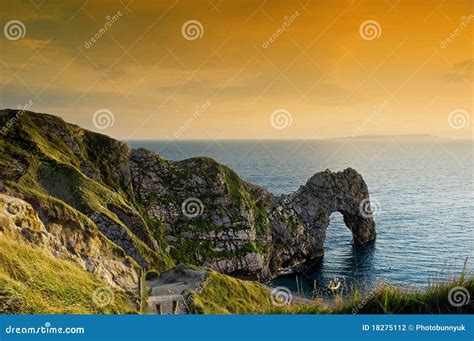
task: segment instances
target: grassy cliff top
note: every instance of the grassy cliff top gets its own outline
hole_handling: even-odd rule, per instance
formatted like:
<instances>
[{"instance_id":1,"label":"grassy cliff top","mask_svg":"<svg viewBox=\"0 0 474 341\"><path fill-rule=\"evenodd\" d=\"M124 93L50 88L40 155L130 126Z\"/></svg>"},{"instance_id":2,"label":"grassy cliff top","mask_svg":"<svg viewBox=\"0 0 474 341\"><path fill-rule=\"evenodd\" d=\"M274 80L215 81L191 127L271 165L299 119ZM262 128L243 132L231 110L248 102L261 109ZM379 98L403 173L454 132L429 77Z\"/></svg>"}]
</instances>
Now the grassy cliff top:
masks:
<instances>
[{"instance_id":1,"label":"grassy cliff top","mask_svg":"<svg viewBox=\"0 0 474 341\"><path fill-rule=\"evenodd\" d=\"M81 314L120 313L135 312L131 299L127 294L111 289L73 262L54 258L41 250L30 246L24 243L2 236L0 240L0 313L31 314Z\"/></svg>"},{"instance_id":2,"label":"grassy cliff top","mask_svg":"<svg viewBox=\"0 0 474 341\"><path fill-rule=\"evenodd\" d=\"M377 287L373 291L362 294L356 290L351 296L340 297L336 294L334 302L326 302L317 298L311 305L293 295L286 305L272 305L272 293L260 283L241 280L211 271L203 289L199 292L190 292L193 302L191 309L191 313L206 314L466 314L472 312L472 301L458 307L451 304L449 299L458 288L464 288L472 298L474 294L474 278L466 278L462 276L449 282L431 285L424 290L407 290L391 285L385 285Z\"/></svg>"}]
</instances>

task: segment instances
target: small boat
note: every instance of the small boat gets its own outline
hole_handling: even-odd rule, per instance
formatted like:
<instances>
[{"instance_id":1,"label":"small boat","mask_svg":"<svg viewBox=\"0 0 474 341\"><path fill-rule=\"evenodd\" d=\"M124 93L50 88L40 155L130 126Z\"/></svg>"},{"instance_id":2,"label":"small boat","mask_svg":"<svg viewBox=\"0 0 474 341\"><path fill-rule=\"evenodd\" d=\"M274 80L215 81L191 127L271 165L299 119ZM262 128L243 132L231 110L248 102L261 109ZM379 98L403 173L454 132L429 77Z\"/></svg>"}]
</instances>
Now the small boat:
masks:
<instances>
[{"instance_id":1,"label":"small boat","mask_svg":"<svg viewBox=\"0 0 474 341\"><path fill-rule=\"evenodd\" d=\"M327 286L329 290L334 291L338 290L341 284L336 277L333 282L333 280L330 280L328 286Z\"/></svg>"}]
</instances>

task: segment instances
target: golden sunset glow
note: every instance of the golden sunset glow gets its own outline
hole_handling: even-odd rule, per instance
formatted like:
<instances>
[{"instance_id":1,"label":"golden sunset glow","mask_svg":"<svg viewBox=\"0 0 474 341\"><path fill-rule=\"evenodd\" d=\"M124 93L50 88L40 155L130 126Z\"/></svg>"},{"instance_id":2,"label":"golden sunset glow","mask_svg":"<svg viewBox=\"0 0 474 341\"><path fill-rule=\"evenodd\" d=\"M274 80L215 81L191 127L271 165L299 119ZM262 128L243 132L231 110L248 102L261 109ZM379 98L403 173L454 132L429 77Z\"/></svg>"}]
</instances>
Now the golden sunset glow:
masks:
<instances>
[{"instance_id":1,"label":"golden sunset glow","mask_svg":"<svg viewBox=\"0 0 474 341\"><path fill-rule=\"evenodd\" d=\"M473 46L474 11L472 1L381 1L305 1L137 1L48 1L41 4L29 1L1 2L1 27L16 19L25 25L24 37L10 39L4 34L1 38L0 68L1 78L0 106L14 108L32 102L30 110L58 115L70 122L125 140L149 139L312 138L359 135L428 134L457 138L472 138ZM93 125L94 113L104 108L113 114L113 125L103 132ZM289 115L284 129L276 129L271 114L280 109ZM456 109L470 122L454 128L449 116ZM191 20L197 22L197 36L187 36L182 25ZM377 24L364 31L361 25L367 22Z\"/></svg>"}]
</instances>

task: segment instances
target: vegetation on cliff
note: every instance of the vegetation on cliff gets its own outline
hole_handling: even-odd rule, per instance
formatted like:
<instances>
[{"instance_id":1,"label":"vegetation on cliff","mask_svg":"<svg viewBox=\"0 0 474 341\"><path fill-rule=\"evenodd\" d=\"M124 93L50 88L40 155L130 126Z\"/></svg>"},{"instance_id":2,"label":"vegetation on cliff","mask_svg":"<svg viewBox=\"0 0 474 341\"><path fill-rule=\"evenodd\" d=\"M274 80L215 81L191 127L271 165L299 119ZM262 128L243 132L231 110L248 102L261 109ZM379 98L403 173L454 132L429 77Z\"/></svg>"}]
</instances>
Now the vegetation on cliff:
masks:
<instances>
[{"instance_id":1,"label":"vegetation on cliff","mask_svg":"<svg viewBox=\"0 0 474 341\"><path fill-rule=\"evenodd\" d=\"M0 299L5 303L2 311L16 313L123 313L137 308L130 292L137 293L139 278L143 269L160 273L184 262L213 269L202 291L190 293L192 313L349 313L367 299L356 293L353 297L344 297L335 307L319 302L276 307L271 304L271 292L259 282L243 281L223 274L237 275L255 279L268 278L281 268L322 254L324 237L330 212L341 211L357 242L363 243L375 239L375 224L371 217L362 217L359 211L360 201L368 198L368 189L361 176L353 168L337 173L327 171L315 174L296 195L275 197L262 188L245 182L232 170L205 156L177 162L165 160L156 154L142 149L134 150L127 145L103 135L87 131L51 115L26 112L19 116L16 110L0 110L0 126L9 127L0 137ZM446 304L448 290L454 284L466 286L472 294L473 280L463 280L452 284L429 289L425 292L408 292L392 287L384 287L358 309L359 313L459 312ZM91 302L92 292L103 286L114 289L115 299L113 303L102 307ZM5 212L7 205L15 205L19 212ZM189 211L185 204L190 200L194 204Z\"/></svg>"},{"instance_id":2,"label":"vegetation on cliff","mask_svg":"<svg viewBox=\"0 0 474 341\"><path fill-rule=\"evenodd\" d=\"M113 244L116 251L132 258L140 267L162 271L172 267L179 262L187 262L199 265L219 262L229 268L245 266L247 255L268 254L268 245L264 246L252 236L252 230L256 231L258 237L269 237L268 215L246 185L233 171L209 158L204 157L178 162L165 161L157 154L142 150L133 150L127 145L103 135L84 130L51 115L26 112L18 116L16 110L1 110L0 115L0 124L5 125L16 116L20 118L0 139L0 192L29 201L39 213L47 228L53 217L59 225L74 222L76 226ZM181 205L189 197L201 198L206 209L200 216L190 219L183 214ZM241 230L248 230L247 240L238 240L233 245L233 234ZM225 232L224 240L219 241L211 236Z\"/></svg>"},{"instance_id":3,"label":"vegetation on cliff","mask_svg":"<svg viewBox=\"0 0 474 341\"><path fill-rule=\"evenodd\" d=\"M18 241L3 236L0 240L0 313L31 314L85 314L108 313L127 313L135 311L132 297L123 292L110 289L104 282L100 281L73 262L54 258L39 249ZM100 302L94 302L94 293L103 288L114 297L102 307Z\"/></svg>"},{"instance_id":4,"label":"vegetation on cliff","mask_svg":"<svg viewBox=\"0 0 474 341\"><path fill-rule=\"evenodd\" d=\"M363 294L356 290L349 296L336 296L332 299L315 299L313 303L308 304L306 299L302 300L293 293L294 297L289 300L287 304L279 306L272 304L271 291L259 283L241 280L211 271L203 289L199 292L193 292L189 294L194 303L190 306L190 313L217 314L466 314L472 312L472 301L456 307L449 301L449 297L453 297L451 290L463 288L469 292L470 297L474 297L474 278L461 277L450 281L431 285L424 290L410 290L391 285L386 285Z\"/></svg>"},{"instance_id":5,"label":"vegetation on cliff","mask_svg":"<svg viewBox=\"0 0 474 341\"><path fill-rule=\"evenodd\" d=\"M265 312L271 309L270 292L261 283L241 280L212 271L211 271L201 292L190 292L191 302L189 309L191 313L204 314L253 314Z\"/></svg>"}]
</instances>

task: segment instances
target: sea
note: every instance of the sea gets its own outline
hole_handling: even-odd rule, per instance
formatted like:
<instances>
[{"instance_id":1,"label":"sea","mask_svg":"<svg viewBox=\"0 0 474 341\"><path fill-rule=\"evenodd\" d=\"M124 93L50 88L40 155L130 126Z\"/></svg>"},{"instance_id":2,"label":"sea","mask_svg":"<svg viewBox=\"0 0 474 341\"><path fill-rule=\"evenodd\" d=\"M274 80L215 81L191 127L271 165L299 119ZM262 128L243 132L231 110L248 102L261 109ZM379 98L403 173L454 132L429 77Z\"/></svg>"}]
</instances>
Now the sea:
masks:
<instances>
[{"instance_id":1,"label":"sea","mask_svg":"<svg viewBox=\"0 0 474 341\"><path fill-rule=\"evenodd\" d=\"M373 244L357 248L351 244L351 233L344 224L341 214L333 212L327 232L324 257L305 272L281 276L272 280L271 285L283 286L310 297L325 289L330 281L342 284L341 290L349 292L356 287L364 291L381 285L392 284L408 289L419 289L460 276L463 269L470 276L474 270L474 145L472 140L452 140L436 138L382 137L311 140L249 140L135 141L127 142L132 146L145 148L156 152L168 159L179 160L197 156L208 156L232 168L245 180L263 187L276 195L294 192L315 173L326 170L341 171L348 167L356 169L364 178L368 186L376 221L377 239Z\"/></svg>"}]
</instances>

